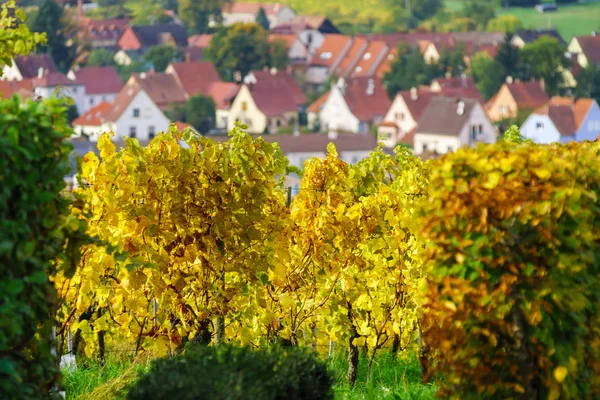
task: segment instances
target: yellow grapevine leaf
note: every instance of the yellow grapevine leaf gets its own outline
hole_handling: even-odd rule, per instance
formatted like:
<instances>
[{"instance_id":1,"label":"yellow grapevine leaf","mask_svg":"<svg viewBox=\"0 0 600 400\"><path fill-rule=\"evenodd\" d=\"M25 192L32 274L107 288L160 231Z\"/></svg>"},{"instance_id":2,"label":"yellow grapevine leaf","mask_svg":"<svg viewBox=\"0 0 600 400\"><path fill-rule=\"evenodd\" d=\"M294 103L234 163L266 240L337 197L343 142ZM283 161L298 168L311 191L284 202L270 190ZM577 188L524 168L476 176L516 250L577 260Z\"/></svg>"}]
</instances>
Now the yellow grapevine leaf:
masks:
<instances>
[{"instance_id":1,"label":"yellow grapevine leaf","mask_svg":"<svg viewBox=\"0 0 600 400\"><path fill-rule=\"evenodd\" d=\"M563 366L558 366L560 367L555 368L554 373L553 372L554 377L557 382L562 383L565 379L568 374L568 372L567 368Z\"/></svg>"}]
</instances>

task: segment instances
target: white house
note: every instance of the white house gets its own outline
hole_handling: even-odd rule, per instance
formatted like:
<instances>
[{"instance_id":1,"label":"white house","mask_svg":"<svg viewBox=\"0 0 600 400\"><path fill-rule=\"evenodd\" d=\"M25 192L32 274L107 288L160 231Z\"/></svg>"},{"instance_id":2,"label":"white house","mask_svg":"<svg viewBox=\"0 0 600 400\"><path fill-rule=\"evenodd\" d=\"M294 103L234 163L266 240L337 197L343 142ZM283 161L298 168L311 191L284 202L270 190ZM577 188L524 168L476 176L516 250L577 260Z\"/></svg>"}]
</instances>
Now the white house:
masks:
<instances>
[{"instance_id":1,"label":"white house","mask_svg":"<svg viewBox=\"0 0 600 400\"><path fill-rule=\"evenodd\" d=\"M77 81L71 80L61 73L48 71L40 68L36 77L32 81L35 95L44 98L48 98L52 96L64 97L68 97L72 98L79 114L83 114L86 110L85 105L86 93L84 85Z\"/></svg>"},{"instance_id":2,"label":"white house","mask_svg":"<svg viewBox=\"0 0 600 400\"><path fill-rule=\"evenodd\" d=\"M113 67L85 67L69 71L66 77L73 81L76 81L85 87L84 112L103 102L113 102L123 86L115 68Z\"/></svg>"},{"instance_id":3,"label":"white house","mask_svg":"<svg viewBox=\"0 0 600 400\"><path fill-rule=\"evenodd\" d=\"M479 102L473 99L464 99L452 97L433 97L429 103L419 121L414 140L414 154L421 154L425 152L434 152L438 154L444 154L455 151L464 146L474 146L478 143L495 143L497 139L497 131Z\"/></svg>"},{"instance_id":4,"label":"white house","mask_svg":"<svg viewBox=\"0 0 600 400\"><path fill-rule=\"evenodd\" d=\"M38 76L40 69L50 72L58 72L49 54L32 54L25 56L17 56L12 61L12 65L4 65L2 76L0 76L0 80L15 81L20 81L34 78Z\"/></svg>"},{"instance_id":5,"label":"white house","mask_svg":"<svg viewBox=\"0 0 600 400\"><path fill-rule=\"evenodd\" d=\"M239 2L235 1L225 5L222 10L222 22L225 26L240 22L243 23L255 23L257 14L261 8L263 8L271 26L275 26L279 24L291 21L296 17L296 13L288 6L280 3L267 3ZM216 25L211 20L211 25Z\"/></svg>"},{"instance_id":6,"label":"white house","mask_svg":"<svg viewBox=\"0 0 600 400\"><path fill-rule=\"evenodd\" d=\"M389 98L379 79L371 78L356 78L348 79L340 78L324 96L309 108L309 125L315 129L318 125L322 131L331 131L357 133L366 133L381 122L391 105Z\"/></svg>"},{"instance_id":7,"label":"white house","mask_svg":"<svg viewBox=\"0 0 600 400\"><path fill-rule=\"evenodd\" d=\"M111 131L115 133L114 140L118 140L124 137L130 137L142 140L150 140L159 132L168 130L171 122L157 105L152 100L150 96L138 86L130 84L124 86L105 116L100 129L102 131Z\"/></svg>"},{"instance_id":8,"label":"white house","mask_svg":"<svg viewBox=\"0 0 600 400\"><path fill-rule=\"evenodd\" d=\"M96 142L102 132L102 126L107 113L111 109L112 104L108 102L101 102L87 111L72 122L74 133L73 137L87 137L90 142Z\"/></svg>"}]
</instances>

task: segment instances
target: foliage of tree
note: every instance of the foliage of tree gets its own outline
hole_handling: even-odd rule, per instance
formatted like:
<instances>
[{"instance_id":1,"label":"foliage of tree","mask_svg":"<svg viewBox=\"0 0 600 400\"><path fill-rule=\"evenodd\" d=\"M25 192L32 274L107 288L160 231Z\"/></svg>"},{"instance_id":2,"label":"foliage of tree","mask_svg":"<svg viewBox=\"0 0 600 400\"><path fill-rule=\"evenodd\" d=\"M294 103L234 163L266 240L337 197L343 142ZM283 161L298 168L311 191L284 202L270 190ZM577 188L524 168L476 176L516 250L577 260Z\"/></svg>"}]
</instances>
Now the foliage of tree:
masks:
<instances>
[{"instance_id":1,"label":"foliage of tree","mask_svg":"<svg viewBox=\"0 0 600 400\"><path fill-rule=\"evenodd\" d=\"M87 58L86 65L91 66L98 66L100 67L113 66L117 65L114 59L114 53L111 52L105 49L95 49L90 51Z\"/></svg>"},{"instance_id":2,"label":"foliage of tree","mask_svg":"<svg viewBox=\"0 0 600 400\"><path fill-rule=\"evenodd\" d=\"M144 59L152 64L156 72L164 72L170 63L174 61L181 61L182 56L180 51L176 47L169 45L159 45L151 48L144 54Z\"/></svg>"},{"instance_id":3,"label":"foliage of tree","mask_svg":"<svg viewBox=\"0 0 600 400\"><path fill-rule=\"evenodd\" d=\"M443 0L410 0L410 13L417 19L422 21L427 19L435 15L438 11L442 9L443 5Z\"/></svg>"},{"instance_id":4,"label":"foliage of tree","mask_svg":"<svg viewBox=\"0 0 600 400\"><path fill-rule=\"evenodd\" d=\"M283 70L286 68L289 63L288 49L287 45L285 41L281 39L277 39L269 44L269 61L268 66Z\"/></svg>"},{"instance_id":5,"label":"foliage of tree","mask_svg":"<svg viewBox=\"0 0 600 400\"><path fill-rule=\"evenodd\" d=\"M270 23L268 19L264 8L262 7L261 7L258 12L256 18L256 23L262 27L265 31L268 31L270 27Z\"/></svg>"},{"instance_id":6,"label":"foliage of tree","mask_svg":"<svg viewBox=\"0 0 600 400\"><path fill-rule=\"evenodd\" d=\"M167 10L171 10L175 12L176 13L178 13L178 9L179 5L178 0L161 0L161 5L163 9Z\"/></svg>"},{"instance_id":7,"label":"foliage of tree","mask_svg":"<svg viewBox=\"0 0 600 400\"><path fill-rule=\"evenodd\" d=\"M511 15L503 15L492 19L488 22L486 30L490 32L505 32L503 33L515 32L523 27L522 23L517 16Z\"/></svg>"},{"instance_id":8,"label":"foliage of tree","mask_svg":"<svg viewBox=\"0 0 600 400\"><path fill-rule=\"evenodd\" d=\"M463 8L461 14L465 17L470 18L478 23L480 27L485 28L490 20L495 19L495 11L497 5L495 1L485 0L464 0L463 4Z\"/></svg>"},{"instance_id":9,"label":"foliage of tree","mask_svg":"<svg viewBox=\"0 0 600 400\"><path fill-rule=\"evenodd\" d=\"M499 46L496 54L495 59L502 67L503 71L503 75L502 79L504 79L508 76L512 76L514 78L518 77L520 73L520 63L521 65L520 51L517 47L512 45L513 34L509 32L505 35L505 39Z\"/></svg>"},{"instance_id":10,"label":"foliage of tree","mask_svg":"<svg viewBox=\"0 0 600 400\"><path fill-rule=\"evenodd\" d=\"M174 357L155 360L150 369L128 392L127 398L131 400L153 400L176 398L180 400L215 399L241 400L245 399L264 400L282 399L295 400L333 400L333 389L334 377L327 369L327 365L314 354L303 349L270 347L256 350L245 347L235 347L228 344L216 347L192 346L183 354Z\"/></svg>"},{"instance_id":11,"label":"foliage of tree","mask_svg":"<svg viewBox=\"0 0 600 400\"><path fill-rule=\"evenodd\" d=\"M202 134L206 134L211 129L215 127L216 110L216 106L212 98L200 94L189 98L185 104L172 104L166 112L167 117L173 121L179 121L187 123L193 126L196 130Z\"/></svg>"},{"instance_id":12,"label":"foliage of tree","mask_svg":"<svg viewBox=\"0 0 600 400\"><path fill-rule=\"evenodd\" d=\"M532 77L539 79L543 78L545 83L545 90L550 95L557 95L563 83L563 71L569 66L570 62L565 55L567 46L560 44L556 38L544 35L532 43L525 45L521 52L521 59Z\"/></svg>"},{"instance_id":13,"label":"foliage of tree","mask_svg":"<svg viewBox=\"0 0 600 400\"><path fill-rule=\"evenodd\" d=\"M451 20L444 24L441 30L445 32L465 32L474 31L478 28L478 23L474 19L467 17L458 17Z\"/></svg>"},{"instance_id":14,"label":"foliage of tree","mask_svg":"<svg viewBox=\"0 0 600 400\"><path fill-rule=\"evenodd\" d=\"M407 47L401 43L398 48L397 57L391 65L390 70L383 76L383 82L390 97L394 98L396 93L400 91L405 90L425 84L431 83L431 77L428 71L429 69L419 49Z\"/></svg>"},{"instance_id":15,"label":"foliage of tree","mask_svg":"<svg viewBox=\"0 0 600 400\"><path fill-rule=\"evenodd\" d=\"M479 91L485 99L489 99L498 92L504 81L504 72L502 66L497 61L493 59L486 53L480 52L475 55L471 60L470 71Z\"/></svg>"},{"instance_id":16,"label":"foliage of tree","mask_svg":"<svg viewBox=\"0 0 600 400\"><path fill-rule=\"evenodd\" d=\"M590 64L589 66L582 71L576 76L577 84L575 91L575 96L582 97L593 98L600 103L600 68Z\"/></svg>"},{"instance_id":17,"label":"foliage of tree","mask_svg":"<svg viewBox=\"0 0 600 400\"><path fill-rule=\"evenodd\" d=\"M431 173L429 201L421 203L419 223L425 240L429 243L424 256L434 272L428 278L423 324L425 341L436 356L429 373L442 375L440 397L471 399L479 398L597 398L600 394L600 381L592 378L600 374L600 346L598 341L600 293L600 261L598 247L600 212L597 203L600 187L600 174L596 164L600 143L576 143L547 145L500 143L456 152L443 158Z\"/></svg>"},{"instance_id":18,"label":"foliage of tree","mask_svg":"<svg viewBox=\"0 0 600 400\"><path fill-rule=\"evenodd\" d=\"M50 54L59 71L66 73L70 68L77 55L77 48L72 44L68 44L68 38L65 34L65 29L66 25L63 16L63 8L54 0L41 0L39 4L39 10L35 17L31 22L30 27L31 31L42 33L46 33L47 43L39 48L39 52L46 52Z\"/></svg>"},{"instance_id":19,"label":"foliage of tree","mask_svg":"<svg viewBox=\"0 0 600 400\"><path fill-rule=\"evenodd\" d=\"M213 36L209 47L206 52L206 58L214 63L222 78L228 81L233 81L237 71L240 75L240 79L247 75L251 70L259 70L266 66L270 65L270 45L267 38L267 33L263 28L256 24L248 23L250 24L237 23L230 26L219 28ZM240 57L241 54L245 56Z\"/></svg>"},{"instance_id":20,"label":"foliage of tree","mask_svg":"<svg viewBox=\"0 0 600 400\"><path fill-rule=\"evenodd\" d=\"M206 33L209 29L209 24L212 19L217 23L222 21L221 11L223 7L231 3L231 0L205 0L201 1L193 0L178 0L178 9L180 18L183 20L190 33L197 34Z\"/></svg>"}]
</instances>

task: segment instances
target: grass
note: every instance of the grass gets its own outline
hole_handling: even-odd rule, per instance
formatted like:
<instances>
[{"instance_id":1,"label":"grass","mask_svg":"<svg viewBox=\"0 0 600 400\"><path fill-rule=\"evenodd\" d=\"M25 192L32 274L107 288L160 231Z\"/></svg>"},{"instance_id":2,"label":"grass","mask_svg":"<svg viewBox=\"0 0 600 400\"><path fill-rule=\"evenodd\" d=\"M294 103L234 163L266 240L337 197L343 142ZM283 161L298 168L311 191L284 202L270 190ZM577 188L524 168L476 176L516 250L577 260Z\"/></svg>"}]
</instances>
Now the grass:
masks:
<instances>
[{"instance_id":1,"label":"grass","mask_svg":"<svg viewBox=\"0 0 600 400\"><path fill-rule=\"evenodd\" d=\"M385 399L425 400L434 399L437 388L434 384L424 385L420 383L420 370L416 355L407 353L399 355L398 359L387 352L376 357L372 371L372 378L370 382L366 383L367 367L367 359L360 358L358 380L355 387L350 387L345 381L347 365L343 353L327 361L331 369L336 374L335 399L387 400ZM107 359L105 366L93 361L73 372L63 371L63 385L66 391L67 400L83 399L90 400L100 400L123 399L125 394L123 389L136 381L140 375L148 370L151 362L148 358L133 359L132 357L112 353Z\"/></svg>"}]
</instances>

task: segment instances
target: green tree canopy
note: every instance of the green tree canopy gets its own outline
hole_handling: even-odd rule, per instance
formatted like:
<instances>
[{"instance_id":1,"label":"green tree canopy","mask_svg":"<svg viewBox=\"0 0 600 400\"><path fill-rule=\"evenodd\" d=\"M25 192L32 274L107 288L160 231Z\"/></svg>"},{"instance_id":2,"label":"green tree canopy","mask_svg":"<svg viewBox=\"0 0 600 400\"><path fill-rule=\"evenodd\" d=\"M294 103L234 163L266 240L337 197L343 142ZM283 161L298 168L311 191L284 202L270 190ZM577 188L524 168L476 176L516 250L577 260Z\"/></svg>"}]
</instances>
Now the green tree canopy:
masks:
<instances>
[{"instance_id":1,"label":"green tree canopy","mask_svg":"<svg viewBox=\"0 0 600 400\"><path fill-rule=\"evenodd\" d=\"M160 45L152 47L148 50L144 56L144 59L149 62L152 63L156 72L164 72L167 67L172 61L176 61L180 59L181 55L180 51L174 47L169 45Z\"/></svg>"},{"instance_id":2,"label":"green tree canopy","mask_svg":"<svg viewBox=\"0 0 600 400\"><path fill-rule=\"evenodd\" d=\"M490 0L463 0L463 8L461 14L465 17L471 18L476 21L482 28L486 27L489 21L495 17L495 10L497 5L496 1Z\"/></svg>"},{"instance_id":3,"label":"green tree canopy","mask_svg":"<svg viewBox=\"0 0 600 400\"><path fill-rule=\"evenodd\" d=\"M512 45L513 33L506 33L504 42L499 45L495 60L502 66L503 72L502 80L509 76L515 77L520 76L520 64L521 60L519 48Z\"/></svg>"},{"instance_id":4,"label":"green tree canopy","mask_svg":"<svg viewBox=\"0 0 600 400\"><path fill-rule=\"evenodd\" d=\"M185 112L186 122L194 127L200 133L205 134L215 126L215 120L216 106L214 100L210 97L202 95L196 95L198 96L193 96L188 99L185 106Z\"/></svg>"},{"instance_id":5,"label":"green tree canopy","mask_svg":"<svg viewBox=\"0 0 600 400\"><path fill-rule=\"evenodd\" d=\"M569 62L565 55L567 46L560 44L556 38L543 35L534 42L526 45L521 51L522 62L529 72L532 77L539 79L543 78L545 82L545 89L549 95L557 95L563 83L563 70L568 67Z\"/></svg>"},{"instance_id":6,"label":"green tree canopy","mask_svg":"<svg viewBox=\"0 0 600 400\"><path fill-rule=\"evenodd\" d=\"M269 62L269 66L274 67L278 69L283 69L289 64L288 50L286 42L281 39L277 39L268 45L270 46L269 52L270 58Z\"/></svg>"},{"instance_id":7,"label":"green tree canopy","mask_svg":"<svg viewBox=\"0 0 600 400\"><path fill-rule=\"evenodd\" d=\"M209 29L209 25L210 21L221 22L222 18L221 14L221 10L226 4L230 4L232 0L178 0L178 9L180 18L183 20L190 33L197 33L195 34L206 33Z\"/></svg>"},{"instance_id":8,"label":"green tree canopy","mask_svg":"<svg viewBox=\"0 0 600 400\"><path fill-rule=\"evenodd\" d=\"M397 92L421 85L430 83L431 79L429 72L429 68L424 59L421 53L418 49L408 47L401 43L398 48L398 56L391 65L391 69L384 76L383 81L389 96L393 98Z\"/></svg>"},{"instance_id":9,"label":"green tree canopy","mask_svg":"<svg viewBox=\"0 0 600 400\"><path fill-rule=\"evenodd\" d=\"M472 58L470 67L472 76L477 85L478 89L486 100L487 99L491 98L501 87L503 80L503 68L497 61L493 59L486 53L481 52L478 53Z\"/></svg>"},{"instance_id":10,"label":"green tree canopy","mask_svg":"<svg viewBox=\"0 0 600 400\"><path fill-rule=\"evenodd\" d=\"M114 60L114 54L106 49L95 49L89 52L86 64L89 66L98 66L102 67L107 66L113 66L116 64Z\"/></svg>"},{"instance_id":11,"label":"green tree canopy","mask_svg":"<svg viewBox=\"0 0 600 400\"><path fill-rule=\"evenodd\" d=\"M256 18L256 23L260 25L264 30L268 31L270 27L270 23L268 19L264 8L262 7L261 7L258 12Z\"/></svg>"},{"instance_id":12,"label":"green tree canopy","mask_svg":"<svg viewBox=\"0 0 600 400\"><path fill-rule=\"evenodd\" d=\"M576 77L577 81L577 85L575 89L575 96L582 97L593 98L600 103L600 68L590 64L587 68L580 72Z\"/></svg>"},{"instance_id":13,"label":"green tree canopy","mask_svg":"<svg viewBox=\"0 0 600 400\"><path fill-rule=\"evenodd\" d=\"M492 19L488 22L486 30L490 32L505 32L503 33L515 32L523 27L522 23L517 16L511 15L504 15Z\"/></svg>"}]
</instances>

